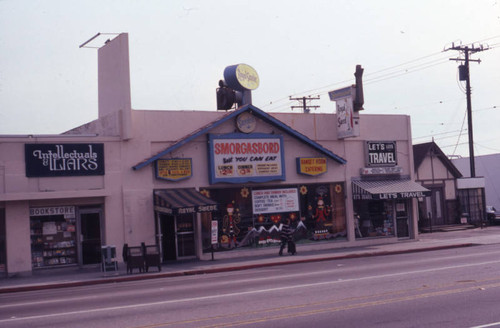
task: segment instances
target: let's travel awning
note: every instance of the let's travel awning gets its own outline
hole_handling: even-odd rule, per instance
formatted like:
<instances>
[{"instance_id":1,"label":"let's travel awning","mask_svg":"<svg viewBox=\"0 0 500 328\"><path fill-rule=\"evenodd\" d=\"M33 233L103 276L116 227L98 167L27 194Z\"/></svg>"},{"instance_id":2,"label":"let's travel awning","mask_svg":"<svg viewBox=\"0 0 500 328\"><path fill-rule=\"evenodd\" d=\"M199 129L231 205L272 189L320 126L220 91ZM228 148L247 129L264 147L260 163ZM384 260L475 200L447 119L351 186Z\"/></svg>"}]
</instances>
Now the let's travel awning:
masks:
<instances>
[{"instance_id":1,"label":"let's travel awning","mask_svg":"<svg viewBox=\"0 0 500 328\"><path fill-rule=\"evenodd\" d=\"M170 189L154 190L154 209L159 212L173 215L215 211L219 208L217 202L211 199L206 197L193 188L188 189Z\"/></svg>"},{"instance_id":2,"label":"let's travel awning","mask_svg":"<svg viewBox=\"0 0 500 328\"><path fill-rule=\"evenodd\" d=\"M366 200L403 199L431 196L431 191L411 180L382 180L378 181L352 180L352 191L354 200Z\"/></svg>"}]
</instances>

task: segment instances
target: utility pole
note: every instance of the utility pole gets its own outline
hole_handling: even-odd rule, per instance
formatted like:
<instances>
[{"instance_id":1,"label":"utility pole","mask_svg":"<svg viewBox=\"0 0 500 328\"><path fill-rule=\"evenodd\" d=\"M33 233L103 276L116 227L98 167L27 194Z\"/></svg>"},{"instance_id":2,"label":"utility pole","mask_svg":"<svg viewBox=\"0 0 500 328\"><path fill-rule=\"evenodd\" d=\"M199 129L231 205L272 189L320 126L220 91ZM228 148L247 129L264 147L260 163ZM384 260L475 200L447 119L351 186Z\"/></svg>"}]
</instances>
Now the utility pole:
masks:
<instances>
[{"instance_id":1,"label":"utility pole","mask_svg":"<svg viewBox=\"0 0 500 328\"><path fill-rule=\"evenodd\" d=\"M291 106L292 111L295 108L302 108L304 113L309 113L311 108L316 109L320 107L321 106L315 105L316 106L310 105L309 106L310 101L315 100L319 100L320 98L320 96L314 97L310 96L306 97L292 98L290 95L290 100L295 100L303 103L302 104L301 106Z\"/></svg>"},{"instance_id":2,"label":"utility pole","mask_svg":"<svg viewBox=\"0 0 500 328\"><path fill-rule=\"evenodd\" d=\"M472 113L471 92L470 79L469 62L476 62L480 63L482 61L479 59L470 59L470 54L490 49L484 47L481 45L477 46L471 45L470 47L461 45L457 46L453 43L451 47L444 50L454 50L462 52L464 54L464 58L450 58L450 60L463 62L465 64L459 65L459 79L462 81L466 81L467 114L468 120L468 130L469 148L470 168L470 172L471 178L475 178L475 168L474 149L473 134Z\"/></svg>"}]
</instances>

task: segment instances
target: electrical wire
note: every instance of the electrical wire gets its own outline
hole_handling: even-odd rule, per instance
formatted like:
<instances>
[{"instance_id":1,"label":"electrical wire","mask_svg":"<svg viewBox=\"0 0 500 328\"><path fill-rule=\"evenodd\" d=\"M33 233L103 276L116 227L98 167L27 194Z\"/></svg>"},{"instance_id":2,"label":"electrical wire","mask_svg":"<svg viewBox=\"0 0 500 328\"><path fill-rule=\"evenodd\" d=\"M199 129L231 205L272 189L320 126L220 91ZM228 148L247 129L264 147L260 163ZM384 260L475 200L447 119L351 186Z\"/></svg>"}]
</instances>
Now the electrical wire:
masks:
<instances>
[{"instance_id":1,"label":"electrical wire","mask_svg":"<svg viewBox=\"0 0 500 328\"><path fill-rule=\"evenodd\" d=\"M467 115L467 111L465 111L464 117L462 122L462 126L460 132L460 133L457 139L457 142L454 149L452 153L452 156L454 156L456 151L461 137L465 122Z\"/></svg>"},{"instance_id":2,"label":"electrical wire","mask_svg":"<svg viewBox=\"0 0 500 328\"><path fill-rule=\"evenodd\" d=\"M448 62L448 55L444 58L438 58L431 61L420 64L380 76L375 75L388 71L432 57L443 54L446 51L440 51L427 55L396 65L378 70L374 72L366 74L366 76L375 76L373 78L366 80L367 84L376 83L401 76L413 72L425 69ZM292 96L308 94L325 95L328 91L322 91L325 89L330 89L335 86L352 82L355 79L351 79L345 80L320 87L293 94ZM477 41L475 41L469 44L470 45L494 39L500 38L500 34ZM266 107L289 98L287 96L271 102L267 105L263 105L262 107ZM489 50L500 45L500 43L489 45ZM431 64L435 62L438 63ZM413 68L414 70L410 72Z\"/></svg>"}]
</instances>

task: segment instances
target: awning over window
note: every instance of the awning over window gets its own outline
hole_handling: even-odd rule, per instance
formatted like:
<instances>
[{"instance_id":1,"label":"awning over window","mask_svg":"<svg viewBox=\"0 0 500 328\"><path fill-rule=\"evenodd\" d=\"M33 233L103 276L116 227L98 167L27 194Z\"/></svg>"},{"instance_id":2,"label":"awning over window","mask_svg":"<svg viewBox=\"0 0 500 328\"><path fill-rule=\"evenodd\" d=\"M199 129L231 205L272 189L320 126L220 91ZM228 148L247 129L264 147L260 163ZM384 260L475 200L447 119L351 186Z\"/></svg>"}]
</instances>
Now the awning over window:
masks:
<instances>
[{"instance_id":1,"label":"awning over window","mask_svg":"<svg viewBox=\"0 0 500 328\"><path fill-rule=\"evenodd\" d=\"M204 196L193 188L188 189L172 189L154 190L154 209L159 212L173 215L180 214L186 214L200 212L206 212L215 211L218 209L217 202Z\"/></svg>"},{"instance_id":2,"label":"awning over window","mask_svg":"<svg viewBox=\"0 0 500 328\"><path fill-rule=\"evenodd\" d=\"M376 200L391 199L403 199L430 196L432 192L415 182L410 180L386 180L376 181L354 180L352 182L352 191L354 200L368 200L372 199Z\"/></svg>"}]
</instances>

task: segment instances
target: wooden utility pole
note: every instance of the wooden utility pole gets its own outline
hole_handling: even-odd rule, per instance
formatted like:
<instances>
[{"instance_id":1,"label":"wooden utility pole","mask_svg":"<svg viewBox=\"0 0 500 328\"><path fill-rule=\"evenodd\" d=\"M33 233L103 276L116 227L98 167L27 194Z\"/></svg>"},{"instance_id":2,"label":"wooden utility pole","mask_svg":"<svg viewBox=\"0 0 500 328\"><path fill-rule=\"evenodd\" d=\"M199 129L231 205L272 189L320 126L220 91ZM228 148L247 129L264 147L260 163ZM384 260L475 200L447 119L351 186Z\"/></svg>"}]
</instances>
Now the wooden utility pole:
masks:
<instances>
[{"instance_id":1,"label":"wooden utility pole","mask_svg":"<svg viewBox=\"0 0 500 328\"><path fill-rule=\"evenodd\" d=\"M311 108L316 109L320 107L321 106L315 105L316 106L310 105L307 103L313 100L319 100L320 98L320 96L314 97L310 96L306 97L292 98L290 95L290 100L295 100L303 103L302 104L301 106L291 106L292 110L296 108L302 108L303 112L305 113L309 113Z\"/></svg>"},{"instance_id":2,"label":"wooden utility pole","mask_svg":"<svg viewBox=\"0 0 500 328\"><path fill-rule=\"evenodd\" d=\"M464 54L464 58L450 58L450 60L463 62L465 64L459 65L459 79L466 82L467 113L468 121L468 128L469 150L470 168L470 172L471 178L476 177L475 170L474 149L473 134L472 113L471 92L469 66L469 62L476 62L480 63L482 61L479 59L470 59L470 54L490 49L486 48L481 45L477 46L456 46L452 43L452 47L444 50L456 50L461 52Z\"/></svg>"}]
</instances>

